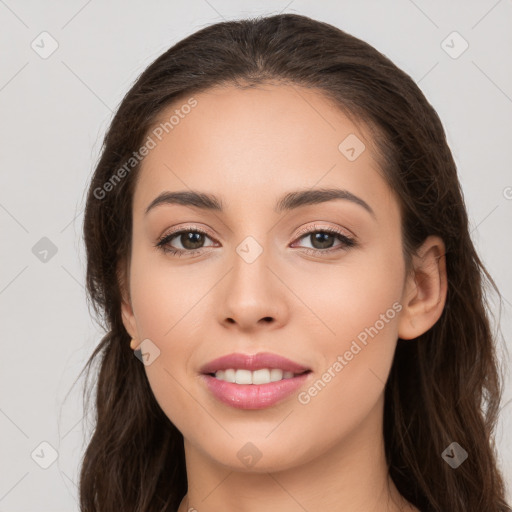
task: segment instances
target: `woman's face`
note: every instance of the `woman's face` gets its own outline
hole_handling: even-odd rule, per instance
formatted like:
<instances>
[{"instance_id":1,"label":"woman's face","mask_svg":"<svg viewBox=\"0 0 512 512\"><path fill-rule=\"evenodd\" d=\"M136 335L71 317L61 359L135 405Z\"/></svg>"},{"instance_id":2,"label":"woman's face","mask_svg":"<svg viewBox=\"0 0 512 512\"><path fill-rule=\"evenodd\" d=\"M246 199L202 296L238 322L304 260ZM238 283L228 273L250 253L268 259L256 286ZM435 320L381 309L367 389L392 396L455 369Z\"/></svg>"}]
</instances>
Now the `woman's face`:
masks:
<instances>
[{"instance_id":1,"label":"woman's face","mask_svg":"<svg viewBox=\"0 0 512 512\"><path fill-rule=\"evenodd\" d=\"M174 114L172 129L150 132L155 145L144 159L133 199L133 243L129 272L130 304L122 304L126 329L140 342L147 359L145 370L157 402L184 436L187 449L214 463L257 471L274 471L300 465L326 453L347 449L357 440L380 439L384 388L400 331L401 304L406 287L398 203L380 173L367 136L317 92L298 87L267 85L254 89L218 88L186 99L163 112L158 121L166 122ZM303 376L268 384L229 383L201 373L206 363L233 353L247 355L269 353L286 358L311 371ZM162 201L145 211L160 194L177 192L213 195L220 208L203 208L197 200L188 204ZM236 372L235 380L278 378L280 373L264 371L286 365L273 359L255 365L263 372ZM321 188L344 191L336 198L312 194ZM243 361L227 363L229 368L243 370ZM227 371L223 378L232 379L233 372ZM155 246L164 237L167 246ZM176 255L163 249L180 251Z\"/></svg>"}]
</instances>

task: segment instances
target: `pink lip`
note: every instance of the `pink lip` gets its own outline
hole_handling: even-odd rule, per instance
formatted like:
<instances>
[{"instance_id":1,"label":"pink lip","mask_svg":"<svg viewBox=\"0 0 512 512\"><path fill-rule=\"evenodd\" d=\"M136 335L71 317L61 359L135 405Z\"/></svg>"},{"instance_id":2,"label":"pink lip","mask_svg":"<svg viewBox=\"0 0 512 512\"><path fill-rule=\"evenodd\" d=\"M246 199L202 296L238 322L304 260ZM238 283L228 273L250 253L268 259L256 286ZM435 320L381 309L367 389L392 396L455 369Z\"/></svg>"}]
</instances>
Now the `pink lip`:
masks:
<instances>
[{"instance_id":1,"label":"pink lip","mask_svg":"<svg viewBox=\"0 0 512 512\"><path fill-rule=\"evenodd\" d=\"M215 378L209 375L202 375L201 377L210 391L217 399L226 404L239 409L262 409L274 405L296 391L309 378L311 371L291 378L267 384L256 385L250 384L246 385L227 382Z\"/></svg>"},{"instance_id":2,"label":"pink lip","mask_svg":"<svg viewBox=\"0 0 512 512\"><path fill-rule=\"evenodd\" d=\"M202 366L200 372L204 374L212 374L219 370L232 369L245 369L253 371L258 369L267 368L271 369L276 368L285 371L290 371L294 373L301 373L310 369L279 355L268 353L259 353L254 355L238 353L234 353L216 359Z\"/></svg>"}]
</instances>

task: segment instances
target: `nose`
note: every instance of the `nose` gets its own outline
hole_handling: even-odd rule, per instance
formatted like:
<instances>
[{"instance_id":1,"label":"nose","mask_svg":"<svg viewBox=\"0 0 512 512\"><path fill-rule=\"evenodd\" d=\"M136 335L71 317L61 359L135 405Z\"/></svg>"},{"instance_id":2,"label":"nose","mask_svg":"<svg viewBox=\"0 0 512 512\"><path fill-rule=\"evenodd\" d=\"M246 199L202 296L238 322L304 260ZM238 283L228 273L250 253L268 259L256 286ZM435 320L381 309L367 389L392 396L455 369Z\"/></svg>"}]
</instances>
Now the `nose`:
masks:
<instances>
[{"instance_id":1,"label":"nose","mask_svg":"<svg viewBox=\"0 0 512 512\"><path fill-rule=\"evenodd\" d=\"M290 294L276 270L272 266L268 252L264 250L253 262L235 253L232 262L232 267L221 286L219 299L222 305L218 310L220 315L219 320L224 327L246 332L263 329L273 330L283 326L287 321L289 314L288 300Z\"/></svg>"}]
</instances>

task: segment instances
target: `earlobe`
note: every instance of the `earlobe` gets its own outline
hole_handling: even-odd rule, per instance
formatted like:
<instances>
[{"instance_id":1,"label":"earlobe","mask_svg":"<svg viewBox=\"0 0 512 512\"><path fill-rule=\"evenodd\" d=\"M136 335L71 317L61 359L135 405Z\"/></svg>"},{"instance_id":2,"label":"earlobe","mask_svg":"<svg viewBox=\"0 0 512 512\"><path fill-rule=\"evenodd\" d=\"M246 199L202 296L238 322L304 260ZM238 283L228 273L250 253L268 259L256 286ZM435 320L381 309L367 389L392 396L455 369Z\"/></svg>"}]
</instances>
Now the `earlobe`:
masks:
<instances>
[{"instance_id":1,"label":"earlobe","mask_svg":"<svg viewBox=\"0 0 512 512\"><path fill-rule=\"evenodd\" d=\"M440 317L443 311L446 299L447 289L447 275L446 270L445 247L443 240L439 236L430 235L413 257L413 268L409 276L407 276L402 299L402 310L399 322L398 336L402 339L412 339L418 337L432 327Z\"/></svg>"}]
</instances>

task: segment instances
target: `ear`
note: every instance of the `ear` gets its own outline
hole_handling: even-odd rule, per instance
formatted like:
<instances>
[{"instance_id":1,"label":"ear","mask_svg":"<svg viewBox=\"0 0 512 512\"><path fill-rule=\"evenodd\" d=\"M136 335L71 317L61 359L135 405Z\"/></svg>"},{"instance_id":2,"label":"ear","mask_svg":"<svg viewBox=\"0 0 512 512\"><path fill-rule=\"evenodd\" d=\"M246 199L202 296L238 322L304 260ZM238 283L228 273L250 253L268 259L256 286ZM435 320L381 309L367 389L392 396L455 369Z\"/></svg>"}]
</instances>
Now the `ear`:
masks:
<instances>
[{"instance_id":1,"label":"ear","mask_svg":"<svg viewBox=\"0 0 512 512\"><path fill-rule=\"evenodd\" d=\"M118 266L117 275L121 297L121 311L123 324L127 332L133 339L137 340L137 331L135 317L132 306L131 301L129 288L128 269L126 261L121 261Z\"/></svg>"},{"instance_id":2,"label":"ear","mask_svg":"<svg viewBox=\"0 0 512 512\"><path fill-rule=\"evenodd\" d=\"M432 235L427 238L412 259L413 268L407 277L402 298L402 309L398 326L398 336L402 339L412 339L418 337L432 327L440 317L443 311L446 299L447 289L447 281L445 251L445 246L443 241L440 237Z\"/></svg>"}]
</instances>

